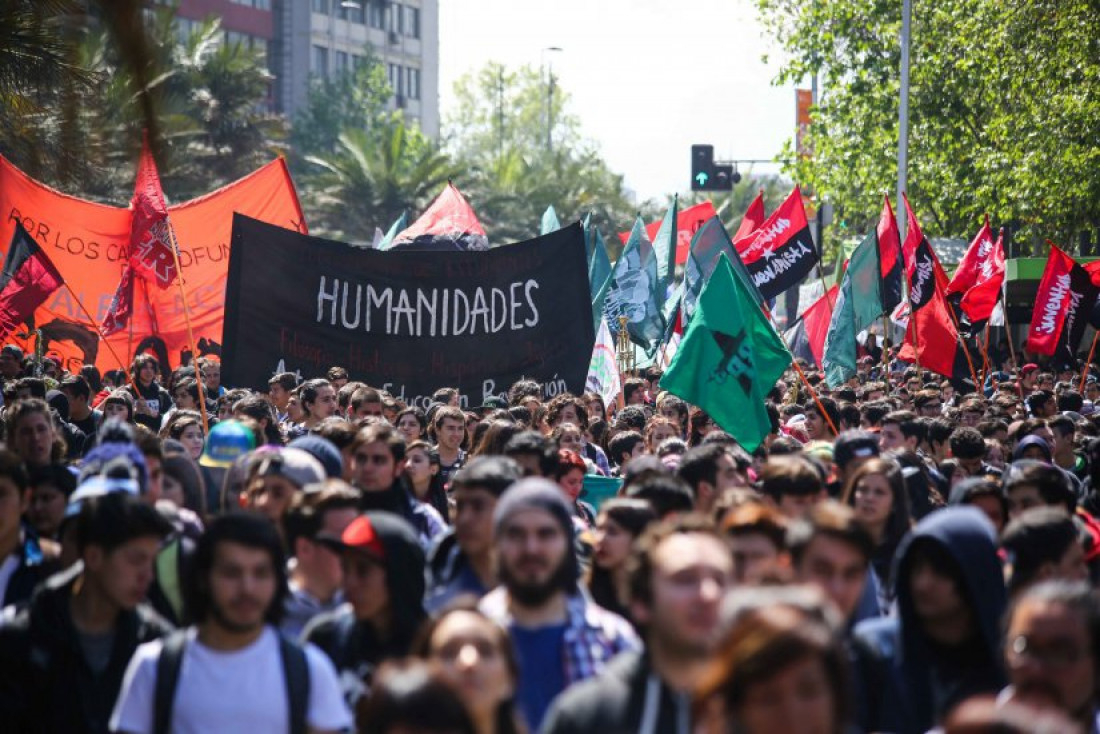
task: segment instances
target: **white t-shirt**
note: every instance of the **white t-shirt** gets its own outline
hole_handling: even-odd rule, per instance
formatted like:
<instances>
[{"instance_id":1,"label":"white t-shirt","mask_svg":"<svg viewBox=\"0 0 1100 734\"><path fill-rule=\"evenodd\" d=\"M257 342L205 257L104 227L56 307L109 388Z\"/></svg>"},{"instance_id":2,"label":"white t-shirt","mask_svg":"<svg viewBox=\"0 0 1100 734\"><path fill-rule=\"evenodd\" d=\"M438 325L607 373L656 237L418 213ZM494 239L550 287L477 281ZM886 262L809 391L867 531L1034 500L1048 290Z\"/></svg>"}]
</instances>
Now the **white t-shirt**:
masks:
<instances>
[{"instance_id":1,"label":"white t-shirt","mask_svg":"<svg viewBox=\"0 0 1100 734\"><path fill-rule=\"evenodd\" d=\"M189 630L173 705L170 730L176 734L204 734L219 731L285 732L289 730L287 695L277 636L272 627L266 627L260 637L245 649L229 652L212 650L197 641L194 627ZM110 730L134 734L153 733L156 667L163 642L156 640L139 646L130 662L110 722ZM305 645L309 671L309 694L307 725L321 731L349 730L353 724L352 715L343 699L334 667L328 657L313 645Z\"/></svg>"}]
</instances>

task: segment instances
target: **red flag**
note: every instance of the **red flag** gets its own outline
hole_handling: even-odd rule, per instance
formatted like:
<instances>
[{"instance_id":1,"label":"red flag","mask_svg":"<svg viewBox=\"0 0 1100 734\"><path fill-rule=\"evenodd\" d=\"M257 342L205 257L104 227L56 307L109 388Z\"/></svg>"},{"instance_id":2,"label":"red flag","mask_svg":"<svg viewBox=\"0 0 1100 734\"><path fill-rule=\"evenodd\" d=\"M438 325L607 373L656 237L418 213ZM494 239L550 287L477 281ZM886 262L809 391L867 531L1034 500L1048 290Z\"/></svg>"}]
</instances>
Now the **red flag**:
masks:
<instances>
[{"instance_id":1,"label":"red flag","mask_svg":"<svg viewBox=\"0 0 1100 734\"><path fill-rule=\"evenodd\" d=\"M139 161L132 205L133 216L130 233L130 264L136 273L147 280L155 282L162 290L174 282L178 274L168 219L168 208L163 195L155 162L146 139Z\"/></svg>"},{"instance_id":2,"label":"red flag","mask_svg":"<svg viewBox=\"0 0 1100 734\"><path fill-rule=\"evenodd\" d=\"M881 277L883 281L881 295L884 312L892 312L902 301L903 291L902 287L903 265L899 229L887 195L885 196L883 209L876 229Z\"/></svg>"},{"instance_id":3,"label":"red flag","mask_svg":"<svg viewBox=\"0 0 1100 734\"><path fill-rule=\"evenodd\" d=\"M960 306L974 325L990 318L998 300L1005 275L1006 266L1003 247L1003 229L987 256L982 261L978 269L974 283L965 293Z\"/></svg>"},{"instance_id":4,"label":"red flag","mask_svg":"<svg viewBox=\"0 0 1100 734\"><path fill-rule=\"evenodd\" d=\"M918 362L922 366L947 377L954 377L960 374L958 359L958 332L950 316L944 293L947 279L930 244L921 231L906 196L904 200L908 220L907 235L903 249L909 285L910 322L905 334L905 342L899 354L901 360Z\"/></svg>"},{"instance_id":5,"label":"red flag","mask_svg":"<svg viewBox=\"0 0 1100 734\"><path fill-rule=\"evenodd\" d=\"M17 220L12 241L0 273L0 339L4 339L20 324L32 316L34 312L50 295L61 287L64 282L60 274L35 241Z\"/></svg>"},{"instance_id":6,"label":"red flag","mask_svg":"<svg viewBox=\"0 0 1100 734\"><path fill-rule=\"evenodd\" d=\"M1072 289L1072 273L1076 262L1058 247L1052 245L1043 275L1040 281L1027 338L1027 350L1046 355L1054 355L1065 323L1066 314L1070 304Z\"/></svg>"},{"instance_id":7,"label":"red flag","mask_svg":"<svg viewBox=\"0 0 1100 734\"><path fill-rule=\"evenodd\" d=\"M821 367L826 336L832 318L833 306L837 301L838 285L833 285L822 297L804 311L801 318L803 322L809 347L819 368Z\"/></svg>"},{"instance_id":8,"label":"red flag","mask_svg":"<svg viewBox=\"0 0 1100 734\"><path fill-rule=\"evenodd\" d=\"M134 287L133 268L126 264L119 284L111 301L107 312L100 325L102 336L107 337L124 329L129 322L133 312L133 295Z\"/></svg>"},{"instance_id":9,"label":"red flag","mask_svg":"<svg viewBox=\"0 0 1100 734\"><path fill-rule=\"evenodd\" d=\"M464 196L451 182L415 222L394 238L393 250L441 250L445 251L464 250L487 250L489 246L485 231L472 208Z\"/></svg>"},{"instance_id":10,"label":"red flag","mask_svg":"<svg viewBox=\"0 0 1100 734\"><path fill-rule=\"evenodd\" d=\"M701 203L679 211L677 215L677 227L676 264L681 265L686 263L692 239L705 222L717 215L712 203L708 200ZM654 241L663 222L663 218L646 225L646 234L650 242ZM630 232L619 232L619 237L625 246L629 239Z\"/></svg>"},{"instance_id":11,"label":"red flag","mask_svg":"<svg viewBox=\"0 0 1100 734\"><path fill-rule=\"evenodd\" d=\"M737 251L764 299L772 299L800 282L811 270L818 261L818 254L810 233L800 190L797 186L779 208L757 229L748 236L734 242Z\"/></svg>"},{"instance_id":12,"label":"red flag","mask_svg":"<svg viewBox=\"0 0 1100 734\"><path fill-rule=\"evenodd\" d=\"M984 224L974 238L960 262L946 289L946 294L965 293L976 284L983 263L991 256L994 244L988 216L986 215Z\"/></svg>"},{"instance_id":13,"label":"red flag","mask_svg":"<svg viewBox=\"0 0 1100 734\"><path fill-rule=\"evenodd\" d=\"M751 203L742 219L738 229L733 237L733 241L744 238L760 227L766 218L763 196L763 191L761 190Z\"/></svg>"}]
</instances>

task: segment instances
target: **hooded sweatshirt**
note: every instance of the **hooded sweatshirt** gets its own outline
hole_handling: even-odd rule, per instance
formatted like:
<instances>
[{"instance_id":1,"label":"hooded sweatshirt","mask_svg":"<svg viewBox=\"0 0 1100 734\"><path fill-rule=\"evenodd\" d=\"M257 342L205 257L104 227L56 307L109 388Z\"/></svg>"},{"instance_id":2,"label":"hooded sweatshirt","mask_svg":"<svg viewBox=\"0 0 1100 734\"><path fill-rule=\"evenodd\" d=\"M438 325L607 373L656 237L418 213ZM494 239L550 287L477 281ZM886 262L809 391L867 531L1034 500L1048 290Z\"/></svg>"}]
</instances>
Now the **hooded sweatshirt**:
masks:
<instances>
[{"instance_id":1,"label":"hooded sweatshirt","mask_svg":"<svg viewBox=\"0 0 1100 734\"><path fill-rule=\"evenodd\" d=\"M993 527L984 514L974 507L952 507L934 512L921 521L899 546L894 571L898 617L864 621L856 629L855 636L877 651L890 667L892 680L881 710L895 715L897 720L881 722L881 729L904 732L926 732L955 704L972 695L985 693L994 695L1003 687L1005 679L1000 660L999 624L1006 606L1006 595ZM914 546L931 545L954 564L954 569L939 569L958 579L959 592L972 613L974 628L971 638L961 645L949 647L936 642L927 635L915 609L909 581L913 570Z\"/></svg>"},{"instance_id":2,"label":"hooded sweatshirt","mask_svg":"<svg viewBox=\"0 0 1100 734\"><path fill-rule=\"evenodd\" d=\"M350 603L317 617L303 631L303 639L316 645L329 656L337 670L346 699L353 711L358 700L368 693L374 670L385 660L407 655L416 633L426 617L423 605L425 590L425 556L416 532L408 522L392 513L384 511L374 511L366 513L383 546L389 607L390 628L384 634L368 620L357 620Z\"/></svg>"}]
</instances>

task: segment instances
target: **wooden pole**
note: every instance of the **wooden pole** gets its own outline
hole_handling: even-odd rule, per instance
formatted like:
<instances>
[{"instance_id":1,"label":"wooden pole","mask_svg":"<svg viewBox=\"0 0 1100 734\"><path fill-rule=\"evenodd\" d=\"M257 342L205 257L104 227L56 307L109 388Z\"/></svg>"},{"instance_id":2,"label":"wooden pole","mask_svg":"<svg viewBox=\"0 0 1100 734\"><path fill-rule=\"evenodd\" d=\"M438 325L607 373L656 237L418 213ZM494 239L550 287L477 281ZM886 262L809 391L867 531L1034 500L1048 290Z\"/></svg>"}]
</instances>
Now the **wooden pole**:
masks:
<instances>
[{"instance_id":1,"label":"wooden pole","mask_svg":"<svg viewBox=\"0 0 1100 734\"><path fill-rule=\"evenodd\" d=\"M106 346L114 358L119 364L121 369L125 372L127 367L108 340L102 336L102 330L99 323L86 308L68 283L64 281L61 281L85 316L90 322L96 331L97 335ZM131 312L131 324L134 316Z\"/></svg>"},{"instance_id":2,"label":"wooden pole","mask_svg":"<svg viewBox=\"0 0 1100 734\"><path fill-rule=\"evenodd\" d=\"M820 413L832 431L834 436L838 436L839 431L821 402L816 392L794 358L791 363L809 392L815 403Z\"/></svg>"},{"instance_id":3,"label":"wooden pole","mask_svg":"<svg viewBox=\"0 0 1100 734\"><path fill-rule=\"evenodd\" d=\"M178 244L173 228L169 223L167 227L171 241L171 245L176 271L176 276L182 301L189 342L191 348L193 362L195 366L197 384L199 396L199 404L203 427L204 436L209 436L209 422L205 397L205 388L201 371L197 363L198 359L198 352L193 332L190 316L190 311L184 286L182 269L180 261Z\"/></svg>"},{"instance_id":4,"label":"wooden pole","mask_svg":"<svg viewBox=\"0 0 1100 734\"><path fill-rule=\"evenodd\" d=\"M1082 370L1079 391L1083 396L1089 367L1093 359L1097 345L1098 339L1100 339L1100 330L1095 332L1087 359Z\"/></svg>"},{"instance_id":5,"label":"wooden pole","mask_svg":"<svg viewBox=\"0 0 1100 734\"><path fill-rule=\"evenodd\" d=\"M950 303L944 297L944 302L947 311L956 329L956 333L958 342L962 347L968 364L972 379L975 383L975 389L980 391L981 387L978 381L971 356L965 340L960 330L958 320Z\"/></svg>"}]
</instances>

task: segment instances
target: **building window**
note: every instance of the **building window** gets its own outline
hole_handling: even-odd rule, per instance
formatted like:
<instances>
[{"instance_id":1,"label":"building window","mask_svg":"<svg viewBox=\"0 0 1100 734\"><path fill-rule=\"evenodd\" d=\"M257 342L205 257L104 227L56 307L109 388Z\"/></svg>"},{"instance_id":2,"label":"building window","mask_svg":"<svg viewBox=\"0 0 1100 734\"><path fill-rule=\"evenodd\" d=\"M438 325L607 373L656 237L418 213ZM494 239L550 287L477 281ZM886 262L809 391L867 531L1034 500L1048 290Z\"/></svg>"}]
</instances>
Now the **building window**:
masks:
<instances>
[{"instance_id":1,"label":"building window","mask_svg":"<svg viewBox=\"0 0 1100 734\"><path fill-rule=\"evenodd\" d=\"M367 0L367 4L366 8L367 14L367 22L370 27L380 29L384 29L384 5L376 0Z\"/></svg>"},{"instance_id":2,"label":"building window","mask_svg":"<svg viewBox=\"0 0 1100 734\"><path fill-rule=\"evenodd\" d=\"M364 10L362 2L353 2L349 3L343 0L337 5L339 18L353 23L364 24Z\"/></svg>"},{"instance_id":3,"label":"building window","mask_svg":"<svg viewBox=\"0 0 1100 734\"><path fill-rule=\"evenodd\" d=\"M404 7L405 15L405 19L403 32L410 38L420 39L420 9L409 6Z\"/></svg>"},{"instance_id":4,"label":"building window","mask_svg":"<svg viewBox=\"0 0 1100 734\"><path fill-rule=\"evenodd\" d=\"M393 32L400 32L403 25L403 6L399 3L391 3L390 8L390 15L389 30Z\"/></svg>"},{"instance_id":5,"label":"building window","mask_svg":"<svg viewBox=\"0 0 1100 734\"><path fill-rule=\"evenodd\" d=\"M312 11L315 13L319 13L325 15L329 15L329 0L312 0Z\"/></svg>"},{"instance_id":6,"label":"building window","mask_svg":"<svg viewBox=\"0 0 1100 734\"><path fill-rule=\"evenodd\" d=\"M234 3L263 10L271 10L271 0L230 0Z\"/></svg>"},{"instance_id":7,"label":"building window","mask_svg":"<svg viewBox=\"0 0 1100 734\"><path fill-rule=\"evenodd\" d=\"M347 71L349 67L349 56L347 52L338 50L335 53L335 67L334 69L336 73L343 73Z\"/></svg>"},{"instance_id":8,"label":"building window","mask_svg":"<svg viewBox=\"0 0 1100 734\"><path fill-rule=\"evenodd\" d=\"M415 68L407 68L407 95L409 99L416 100L420 100L420 70Z\"/></svg>"},{"instance_id":9,"label":"building window","mask_svg":"<svg viewBox=\"0 0 1100 734\"><path fill-rule=\"evenodd\" d=\"M389 64L388 67L390 85L393 91L396 96L404 96L405 93L403 67L397 64Z\"/></svg>"},{"instance_id":10,"label":"building window","mask_svg":"<svg viewBox=\"0 0 1100 734\"><path fill-rule=\"evenodd\" d=\"M325 47L314 45L312 48L312 56L311 71L316 75L328 77L328 58L329 50Z\"/></svg>"}]
</instances>

